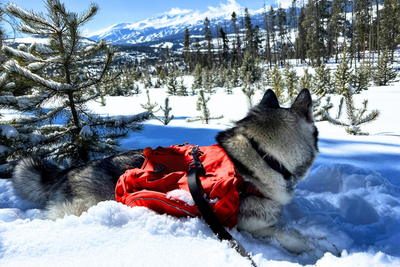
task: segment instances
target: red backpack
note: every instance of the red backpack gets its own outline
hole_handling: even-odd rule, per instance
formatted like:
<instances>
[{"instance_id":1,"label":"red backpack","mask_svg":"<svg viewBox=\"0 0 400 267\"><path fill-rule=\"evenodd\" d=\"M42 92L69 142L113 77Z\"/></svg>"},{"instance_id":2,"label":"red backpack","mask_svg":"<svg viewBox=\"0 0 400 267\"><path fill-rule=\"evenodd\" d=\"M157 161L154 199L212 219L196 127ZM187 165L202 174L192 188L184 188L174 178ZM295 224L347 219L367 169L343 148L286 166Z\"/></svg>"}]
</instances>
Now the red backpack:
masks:
<instances>
[{"instance_id":1,"label":"red backpack","mask_svg":"<svg viewBox=\"0 0 400 267\"><path fill-rule=\"evenodd\" d=\"M129 169L120 178L116 186L116 200L131 207L138 206L145 206L161 214L167 214L179 217L192 217L201 216L199 211L190 195L187 180L187 174L189 167L193 161L193 157L190 153L193 145L186 146L173 146L165 148L159 147L153 151L151 148L146 148L144 153L147 157L143 165L140 169ZM230 228L234 227L237 223L237 217L239 210L239 192L248 192L248 185L236 171L232 163L223 149L218 145L199 147L200 155L198 159L207 173L199 177L203 188L201 192L211 208L221 223Z\"/></svg>"}]
</instances>

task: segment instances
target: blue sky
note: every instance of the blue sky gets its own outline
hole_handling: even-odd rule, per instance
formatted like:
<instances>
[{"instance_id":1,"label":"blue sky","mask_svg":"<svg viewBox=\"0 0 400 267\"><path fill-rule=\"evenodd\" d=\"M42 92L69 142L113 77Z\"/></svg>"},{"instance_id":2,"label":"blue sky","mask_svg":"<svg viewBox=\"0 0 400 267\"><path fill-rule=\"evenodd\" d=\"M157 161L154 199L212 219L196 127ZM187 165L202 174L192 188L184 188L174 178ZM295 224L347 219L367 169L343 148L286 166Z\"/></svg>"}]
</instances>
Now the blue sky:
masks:
<instances>
[{"instance_id":1,"label":"blue sky","mask_svg":"<svg viewBox=\"0 0 400 267\"><path fill-rule=\"evenodd\" d=\"M83 30L87 33L101 30L120 22L137 22L165 13L182 13L192 11L198 11L201 13L208 11L210 7L216 8L231 5L239 5L244 8L247 7L251 10L257 10L263 7L264 0L235 0L223 0L219 1L205 0L198 1L178 0L133 0L129 1L125 0L65 0L66 7L71 11L80 12L87 10L92 2L99 4L100 8L99 14L91 21L85 25ZM43 0L11 0L10 2L15 4L26 10L33 10L36 12L46 12ZM265 0L266 4L275 3L275 0ZM290 0L283 0L280 2L290 2Z\"/></svg>"}]
</instances>

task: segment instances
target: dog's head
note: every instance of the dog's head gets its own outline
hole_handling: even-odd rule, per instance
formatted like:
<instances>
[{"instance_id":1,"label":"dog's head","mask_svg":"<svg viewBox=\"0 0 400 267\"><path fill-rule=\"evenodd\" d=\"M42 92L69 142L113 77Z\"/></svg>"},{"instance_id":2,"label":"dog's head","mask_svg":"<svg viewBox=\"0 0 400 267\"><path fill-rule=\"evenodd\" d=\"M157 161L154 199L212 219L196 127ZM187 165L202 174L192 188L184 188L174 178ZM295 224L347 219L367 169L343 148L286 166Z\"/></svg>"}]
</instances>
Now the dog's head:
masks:
<instances>
[{"instance_id":1,"label":"dog's head","mask_svg":"<svg viewBox=\"0 0 400 267\"><path fill-rule=\"evenodd\" d=\"M318 153L318 131L314 124L311 95L308 89L303 89L299 94L290 108L281 108L275 94L272 90L268 90L259 104L251 109L245 118L237 122L235 127L219 133L216 138L219 144L225 149L232 160L241 173L247 174L252 176L262 164L266 164L263 158L269 157L276 161L289 171L293 179L297 181L304 179L307 175Z\"/></svg>"}]
</instances>

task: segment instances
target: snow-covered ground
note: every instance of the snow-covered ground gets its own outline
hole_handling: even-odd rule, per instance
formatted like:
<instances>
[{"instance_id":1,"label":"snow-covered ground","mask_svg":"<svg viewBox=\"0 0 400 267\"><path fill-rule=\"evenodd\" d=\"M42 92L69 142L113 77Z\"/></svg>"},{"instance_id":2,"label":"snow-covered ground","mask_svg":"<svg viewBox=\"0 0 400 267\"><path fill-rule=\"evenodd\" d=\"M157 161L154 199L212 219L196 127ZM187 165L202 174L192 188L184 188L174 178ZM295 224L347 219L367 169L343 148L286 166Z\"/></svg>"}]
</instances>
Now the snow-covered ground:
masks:
<instances>
[{"instance_id":1,"label":"snow-covered ground","mask_svg":"<svg viewBox=\"0 0 400 267\"><path fill-rule=\"evenodd\" d=\"M356 105L360 107L362 98L369 98L369 109L380 109L381 115L377 121L361 128L371 136L350 136L341 128L324 122L316 123L320 133L320 153L307 179L300 183L293 200L285 208L281 223L299 231L308 238L312 251L298 255L291 254L281 247L277 241L272 239L255 239L245 232L229 231L250 252L258 266L400 266L400 121L398 117L400 97L400 82L393 86L373 87L356 97ZM250 262L240 256L224 242L220 243L202 219L196 218L179 219L165 215L159 215L145 208L130 208L114 201L100 203L79 217L70 216L54 221L40 219L43 213L40 208L16 196L10 180L0 180L0 266L175 266L251 266ZM170 97L170 105L175 118L167 127L155 120L147 122L143 132L134 134L122 142L122 150L162 146L187 142L200 145L212 145L217 132L233 125L229 121L240 119L248 112L246 98L239 88L235 89L233 95L227 95L221 87L209 102L210 113L215 116L223 114L224 118L205 125L200 122L186 123L185 118L200 115L196 108L197 97ZM147 101L144 89L141 95L130 97L108 97L104 108L94 101L89 107L101 114L134 114L143 111L139 104ZM150 89L150 99L164 105L165 89ZM261 91L254 96L255 103L261 98Z\"/></svg>"}]
</instances>

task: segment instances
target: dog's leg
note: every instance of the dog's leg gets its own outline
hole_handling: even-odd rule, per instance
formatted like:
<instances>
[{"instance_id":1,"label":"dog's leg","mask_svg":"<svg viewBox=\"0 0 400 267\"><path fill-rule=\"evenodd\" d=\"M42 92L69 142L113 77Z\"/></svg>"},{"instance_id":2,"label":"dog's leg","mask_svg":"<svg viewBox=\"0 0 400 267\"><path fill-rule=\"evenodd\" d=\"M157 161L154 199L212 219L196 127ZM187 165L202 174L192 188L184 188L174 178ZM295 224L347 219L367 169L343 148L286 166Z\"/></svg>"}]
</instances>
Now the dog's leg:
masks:
<instances>
[{"instance_id":1,"label":"dog's leg","mask_svg":"<svg viewBox=\"0 0 400 267\"><path fill-rule=\"evenodd\" d=\"M282 246L290 252L299 254L310 250L308 243L306 238L296 231L290 230L286 230L280 227L275 226L277 223L281 214L282 206L280 202L268 199L261 199L253 195L242 200L240 206L240 211L238 217L238 230L242 231L243 230L249 232L256 238L260 238L275 237Z\"/></svg>"},{"instance_id":2,"label":"dog's leg","mask_svg":"<svg viewBox=\"0 0 400 267\"><path fill-rule=\"evenodd\" d=\"M255 237L258 238L275 237L282 247L292 253L300 254L304 252L310 251L310 248L308 244L307 238L300 234L298 231L285 229L278 226L272 226L270 227L262 228L252 232L251 234Z\"/></svg>"}]
</instances>

